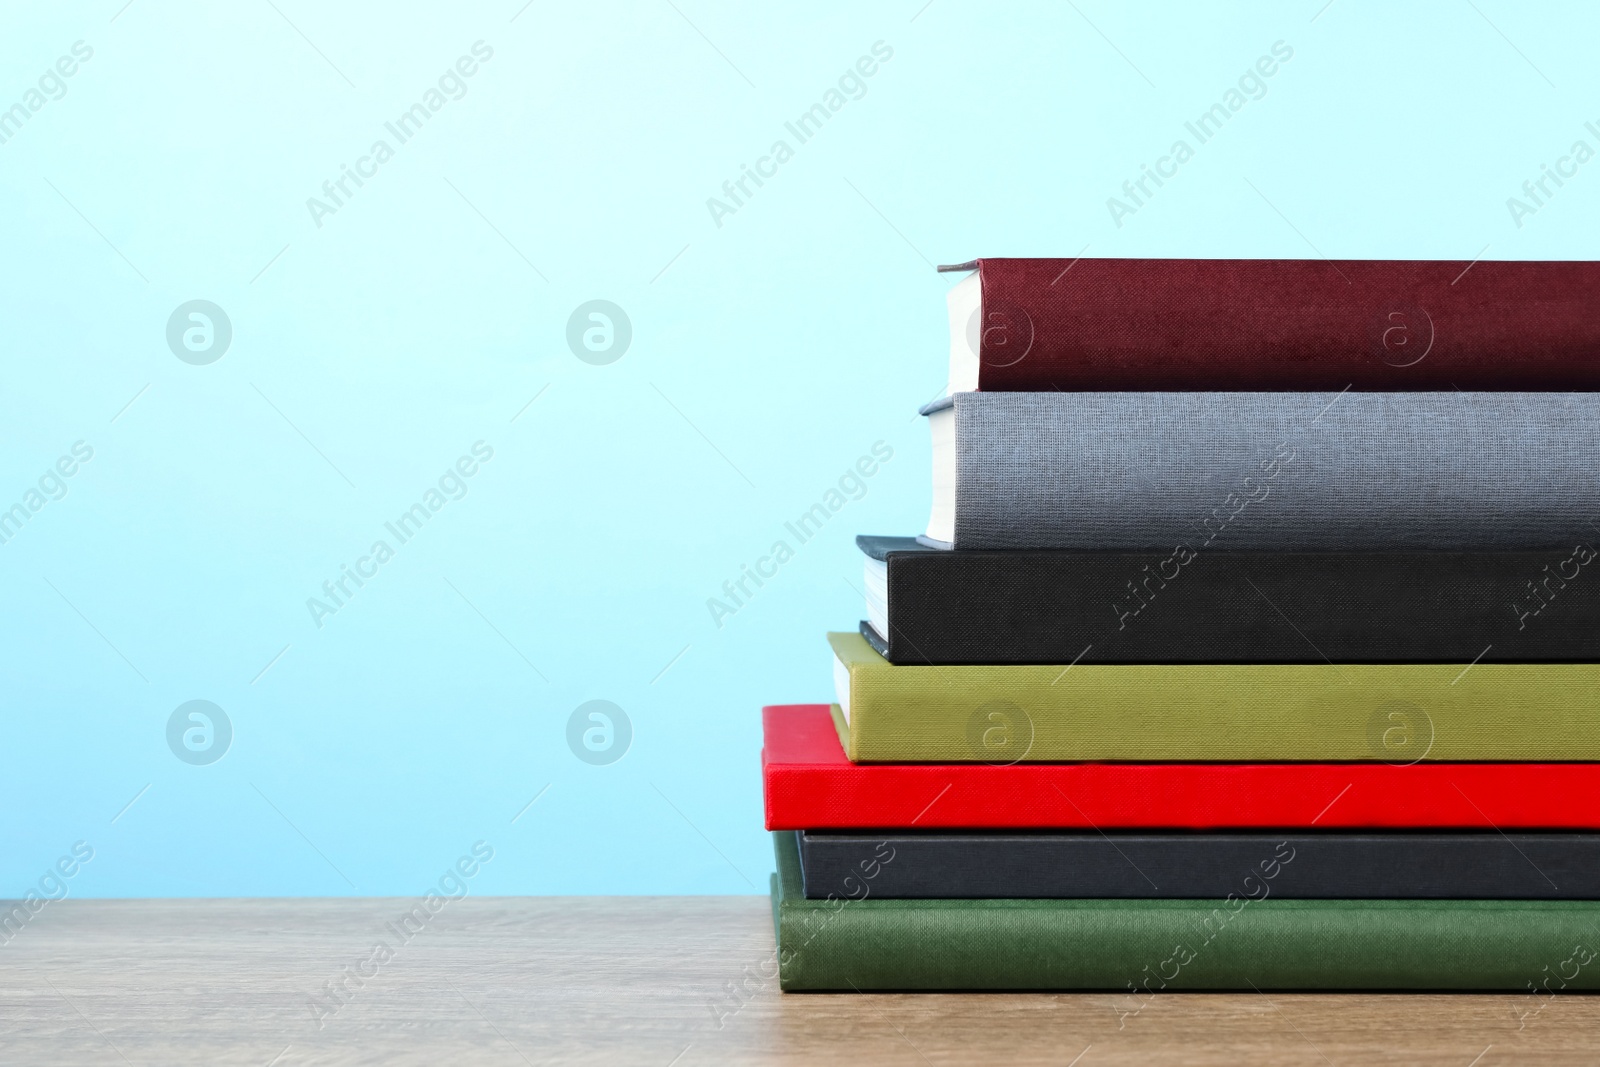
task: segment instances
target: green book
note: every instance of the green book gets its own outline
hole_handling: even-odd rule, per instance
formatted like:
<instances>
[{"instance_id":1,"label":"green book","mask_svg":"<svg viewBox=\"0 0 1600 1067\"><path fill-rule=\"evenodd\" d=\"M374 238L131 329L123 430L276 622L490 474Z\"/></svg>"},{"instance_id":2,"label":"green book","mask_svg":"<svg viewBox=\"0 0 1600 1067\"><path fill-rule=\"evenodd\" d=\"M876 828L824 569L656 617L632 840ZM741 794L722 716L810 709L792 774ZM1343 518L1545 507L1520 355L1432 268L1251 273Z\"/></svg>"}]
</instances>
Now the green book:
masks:
<instances>
[{"instance_id":1,"label":"green book","mask_svg":"<svg viewBox=\"0 0 1600 1067\"><path fill-rule=\"evenodd\" d=\"M859 762L1178 761L1600 761L1600 663L1101 665L891 665L857 633L831 633L837 694L836 721L848 758Z\"/></svg>"},{"instance_id":2,"label":"green book","mask_svg":"<svg viewBox=\"0 0 1600 1067\"><path fill-rule=\"evenodd\" d=\"M867 862L851 899L804 899L794 832L774 833L777 858L772 893L780 985L784 991L949 990L1106 990L1125 994L1130 1011L1163 990L1456 990L1546 992L1600 989L1600 901L1284 900L1270 897L1272 855L1255 872L1241 871L1239 894L1223 900L872 899L871 886L879 863L894 863L892 849Z\"/></svg>"}]
</instances>

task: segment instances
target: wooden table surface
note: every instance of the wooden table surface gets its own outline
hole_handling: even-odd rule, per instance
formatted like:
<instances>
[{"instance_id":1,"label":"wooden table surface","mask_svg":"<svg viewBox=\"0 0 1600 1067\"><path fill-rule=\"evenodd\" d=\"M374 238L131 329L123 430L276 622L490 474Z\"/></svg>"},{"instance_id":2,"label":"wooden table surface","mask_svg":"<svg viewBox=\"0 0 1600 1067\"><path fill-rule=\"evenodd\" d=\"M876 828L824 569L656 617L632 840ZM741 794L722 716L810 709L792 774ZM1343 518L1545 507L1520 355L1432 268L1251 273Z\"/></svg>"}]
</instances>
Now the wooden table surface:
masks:
<instances>
[{"instance_id":1,"label":"wooden table surface","mask_svg":"<svg viewBox=\"0 0 1600 1067\"><path fill-rule=\"evenodd\" d=\"M858 1065L1031 1064L1086 1067L1110 1064L1416 1064L1485 1067L1509 1063L1592 1064L1600 1059L1600 997L1159 994L1133 1015L1134 1000L1103 994L781 995L767 973L773 948L769 903L759 897L613 898L469 898L449 903L406 939L395 926L416 902L392 898L351 900L63 901L49 904L0 947L0 1064L73 1065L505 1064L631 1064L678 1067L717 1063ZM394 949L387 961L372 950L382 939ZM336 1001L325 990L342 979L345 990Z\"/></svg>"}]
</instances>

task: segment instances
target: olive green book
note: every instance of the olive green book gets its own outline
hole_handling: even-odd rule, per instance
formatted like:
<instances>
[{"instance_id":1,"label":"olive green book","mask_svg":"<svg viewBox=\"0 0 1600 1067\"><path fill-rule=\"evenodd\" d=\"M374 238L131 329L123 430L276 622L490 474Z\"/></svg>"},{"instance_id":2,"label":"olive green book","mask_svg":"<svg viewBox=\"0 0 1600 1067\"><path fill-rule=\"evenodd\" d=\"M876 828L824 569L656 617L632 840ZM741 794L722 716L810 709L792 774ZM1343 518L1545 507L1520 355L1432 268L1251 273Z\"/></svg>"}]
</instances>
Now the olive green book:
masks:
<instances>
[{"instance_id":1,"label":"olive green book","mask_svg":"<svg viewBox=\"0 0 1600 1067\"><path fill-rule=\"evenodd\" d=\"M889 664L859 633L831 633L838 704L833 712L847 756L857 762L1184 761L1384 761L1600 761L1600 664L1570 663L1109 665L1103 664L922 666Z\"/></svg>"},{"instance_id":2,"label":"olive green book","mask_svg":"<svg viewBox=\"0 0 1600 1067\"><path fill-rule=\"evenodd\" d=\"M778 860L771 890L780 985L784 991L951 990L1104 990L1122 994L1113 1005L1134 1014L1156 993L1177 990L1466 990L1546 993L1600 988L1600 901L1287 900L1271 897L1272 873L1281 856L1270 853L1256 869L1240 871L1240 891L1221 900L993 899L873 899L872 878L896 857L889 848L866 861L847 898L805 899L794 831L773 834Z\"/></svg>"}]
</instances>

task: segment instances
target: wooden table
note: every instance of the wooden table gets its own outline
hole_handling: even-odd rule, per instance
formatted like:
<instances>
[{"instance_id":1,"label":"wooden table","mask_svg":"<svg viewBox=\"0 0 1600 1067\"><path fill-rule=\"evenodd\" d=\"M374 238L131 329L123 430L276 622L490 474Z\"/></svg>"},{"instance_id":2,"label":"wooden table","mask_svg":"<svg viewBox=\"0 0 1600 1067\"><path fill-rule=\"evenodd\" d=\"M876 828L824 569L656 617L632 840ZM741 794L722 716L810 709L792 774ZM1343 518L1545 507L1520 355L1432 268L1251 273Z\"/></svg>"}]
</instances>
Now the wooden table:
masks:
<instances>
[{"instance_id":1,"label":"wooden table","mask_svg":"<svg viewBox=\"0 0 1600 1067\"><path fill-rule=\"evenodd\" d=\"M783 995L760 976L773 948L770 910L764 897L692 898L466 898L399 925L415 901L392 898L347 900L65 901L49 904L0 948L0 1064L74 1065L504 1064L629 1064L682 1067L713 1063L859 1065L1030 1064L1087 1067L1110 1064L1436 1064L1445 1067L1490 1067L1511 1062L1593 1064L1600 1058L1600 997L1566 996L1540 1003L1526 996L1159 995L1135 1015L1118 1015L1134 1002L1107 995ZM395 949L386 961L372 949L382 939ZM342 978L345 991L335 1000L326 990Z\"/></svg>"}]
</instances>

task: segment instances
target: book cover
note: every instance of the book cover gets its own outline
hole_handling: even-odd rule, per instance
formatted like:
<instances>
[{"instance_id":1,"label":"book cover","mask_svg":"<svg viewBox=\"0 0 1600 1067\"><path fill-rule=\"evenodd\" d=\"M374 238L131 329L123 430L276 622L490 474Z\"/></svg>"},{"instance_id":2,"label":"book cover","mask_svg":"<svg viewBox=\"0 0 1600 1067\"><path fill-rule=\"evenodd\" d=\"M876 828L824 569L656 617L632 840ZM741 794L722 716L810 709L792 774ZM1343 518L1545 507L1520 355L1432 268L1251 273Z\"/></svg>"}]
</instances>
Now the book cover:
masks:
<instances>
[{"instance_id":1,"label":"book cover","mask_svg":"<svg viewBox=\"0 0 1600 1067\"><path fill-rule=\"evenodd\" d=\"M1114 830L1119 828L1274 829L1448 828L1470 830L1564 829L1600 831L1600 763L1446 763L1442 762L1290 763L921 763L854 764L847 759L829 706L820 704L764 707L762 766L767 830L917 828Z\"/></svg>"},{"instance_id":2,"label":"book cover","mask_svg":"<svg viewBox=\"0 0 1600 1067\"><path fill-rule=\"evenodd\" d=\"M857 633L830 633L839 691L839 727L853 761L996 762L1110 760L1145 761L1525 761L1600 760L1600 664L1341 664L1335 663L1122 665L1086 664L921 666L889 664Z\"/></svg>"},{"instance_id":3,"label":"book cover","mask_svg":"<svg viewBox=\"0 0 1600 1067\"><path fill-rule=\"evenodd\" d=\"M876 898L933 899L996 898L1220 899L1241 889L1280 899L1511 899L1600 900L1600 834L1485 830L1473 831L1147 831L1100 829L1049 832L988 829L971 831L886 829L869 832L802 830L796 835L806 898L847 897L866 871L876 870L871 893Z\"/></svg>"},{"instance_id":4,"label":"book cover","mask_svg":"<svg viewBox=\"0 0 1600 1067\"><path fill-rule=\"evenodd\" d=\"M1367 261L1337 260L1008 259L975 260L979 281L978 306L952 324L952 346L972 350L976 388L993 391L1180 390L1583 390L1600 388L1600 263L1577 261Z\"/></svg>"},{"instance_id":5,"label":"book cover","mask_svg":"<svg viewBox=\"0 0 1600 1067\"><path fill-rule=\"evenodd\" d=\"M1589 901L1290 900L1261 896L1272 880L1252 882L1217 900L1002 899L897 900L873 898L872 867L854 884L854 895L815 900L804 898L795 834L775 833L776 871L770 882L780 984L783 991L1098 990L1133 995L1126 1005L1131 1013L1154 993L1169 990L1460 990L1528 992L1540 982L1571 990L1599 989L1600 903Z\"/></svg>"},{"instance_id":6,"label":"book cover","mask_svg":"<svg viewBox=\"0 0 1600 1067\"><path fill-rule=\"evenodd\" d=\"M1600 393L1465 393L1453 391L1397 393L1328 392L959 393L927 408L934 437L934 491L928 538L958 548L1147 551L1188 557L1216 549L1287 551L1569 549L1596 532L1591 523L1600 513L1600 434Z\"/></svg>"},{"instance_id":7,"label":"book cover","mask_svg":"<svg viewBox=\"0 0 1600 1067\"><path fill-rule=\"evenodd\" d=\"M879 584L885 592L861 634L894 664L1169 663L1413 662L1580 662L1600 659L1600 574L1592 537L1555 550L1502 552L1281 553L1220 550L1189 554L1175 551L1137 552L936 550L910 538L860 536L856 542L868 559L868 595Z\"/></svg>"}]
</instances>

